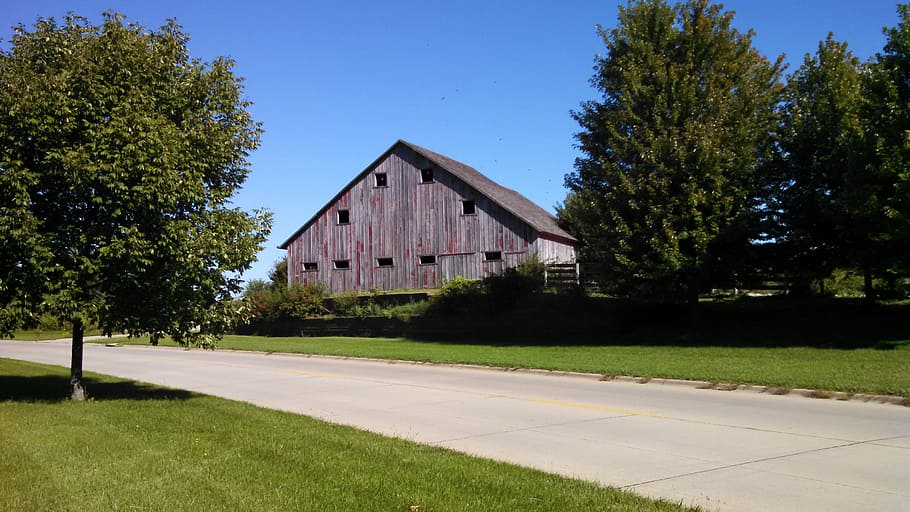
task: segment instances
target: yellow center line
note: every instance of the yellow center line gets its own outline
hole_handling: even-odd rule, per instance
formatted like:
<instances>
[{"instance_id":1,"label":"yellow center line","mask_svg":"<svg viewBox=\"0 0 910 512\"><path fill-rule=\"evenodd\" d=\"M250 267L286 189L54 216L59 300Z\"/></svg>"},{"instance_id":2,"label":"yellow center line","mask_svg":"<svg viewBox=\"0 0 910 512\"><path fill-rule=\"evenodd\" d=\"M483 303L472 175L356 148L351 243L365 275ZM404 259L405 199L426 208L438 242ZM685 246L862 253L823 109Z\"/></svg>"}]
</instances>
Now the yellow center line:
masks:
<instances>
[{"instance_id":1,"label":"yellow center line","mask_svg":"<svg viewBox=\"0 0 910 512\"><path fill-rule=\"evenodd\" d=\"M585 409L616 413L630 415L663 418L663 416L651 413L643 412L611 407L586 404L552 400L540 399L532 399L531 402L538 403Z\"/></svg>"}]
</instances>

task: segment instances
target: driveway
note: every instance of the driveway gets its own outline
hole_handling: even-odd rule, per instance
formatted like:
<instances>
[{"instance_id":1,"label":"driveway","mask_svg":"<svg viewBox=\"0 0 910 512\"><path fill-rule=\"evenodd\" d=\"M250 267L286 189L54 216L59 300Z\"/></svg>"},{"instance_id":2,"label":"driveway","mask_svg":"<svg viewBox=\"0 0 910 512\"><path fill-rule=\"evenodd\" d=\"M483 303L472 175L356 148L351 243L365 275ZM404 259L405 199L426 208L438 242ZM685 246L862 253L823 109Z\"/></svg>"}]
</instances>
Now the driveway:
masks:
<instances>
[{"instance_id":1,"label":"driveway","mask_svg":"<svg viewBox=\"0 0 910 512\"><path fill-rule=\"evenodd\" d=\"M258 353L86 345L84 369L223 397L311 416L376 432L623 488L646 495L724 511L894 511L910 509L910 409L903 406L697 389L687 386L606 382L591 378L496 370ZM0 356L68 366L69 342L0 342Z\"/></svg>"}]
</instances>

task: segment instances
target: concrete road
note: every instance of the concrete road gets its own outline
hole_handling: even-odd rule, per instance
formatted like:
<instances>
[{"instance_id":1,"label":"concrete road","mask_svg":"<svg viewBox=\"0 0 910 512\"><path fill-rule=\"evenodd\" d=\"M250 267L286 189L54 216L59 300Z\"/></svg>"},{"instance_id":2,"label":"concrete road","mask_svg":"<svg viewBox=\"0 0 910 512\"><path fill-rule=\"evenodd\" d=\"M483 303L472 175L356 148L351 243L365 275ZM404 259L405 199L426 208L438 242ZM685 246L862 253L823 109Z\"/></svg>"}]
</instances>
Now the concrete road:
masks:
<instances>
[{"instance_id":1,"label":"concrete road","mask_svg":"<svg viewBox=\"0 0 910 512\"><path fill-rule=\"evenodd\" d=\"M247 401L262 406L296 412L377 432L624 488L643 494L724 511L910 511L910 407L697 389L683 386L602 382L594 378L554 376L520 372L223 351L209 352L147 347L110 347L86 345L85 370ZM0 342L0 356L68 366L69 343Z\"/></svg>"}]
</instances>

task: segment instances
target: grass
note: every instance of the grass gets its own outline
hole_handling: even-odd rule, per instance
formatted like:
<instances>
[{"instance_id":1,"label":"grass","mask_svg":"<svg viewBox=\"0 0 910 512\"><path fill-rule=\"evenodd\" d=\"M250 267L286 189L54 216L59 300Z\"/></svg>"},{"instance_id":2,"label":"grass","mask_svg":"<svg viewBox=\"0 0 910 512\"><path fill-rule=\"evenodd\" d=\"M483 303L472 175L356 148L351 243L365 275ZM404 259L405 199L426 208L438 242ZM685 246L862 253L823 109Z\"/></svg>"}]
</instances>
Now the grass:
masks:
<instances>
[{"instance_id":1,"label":"grass","mask_svg":"<svg viewBox=\"0 0 910 512\"><path fill-rule=\"evenodd\" d=\"M78 403L60 400L67 387L67 372L64 368L0 359L0 488L0 509L69 511L154 510L183 511L217 510L392 511L540 511L593 510L680 511L689 509L597 485L355 430L297 415L258 408L248 404L126 381L87 373L92 402Z\"/></svg>"},{"instance_id":2,"label":"grass","mask_svg":"<svg viewBox=\"0 0 910 512\"><path fill-rule=\"evenodd\" d=\"M790 347L757 347L650 345L559 346L547 345L493 345L416 341L398 338L281 338L250 336L226 336L218 346L225 349L364 357L450 363L466 363L505 367L536 368L597 373L609 376L622 375L688 379L753 384L787 388L800 388L910 396L910 339L879 344L874 348L841 349L798 346ZM148 344L148 339L122 340L127 343Z\"/></svg>"},{"instance_id":3,"label":"grass","mask_svg":"<svg viewBox=\"0 0 910 512\"><path fill-rule=\"evenodd\" d=\"M15 331L12 339L26 341L36 341L62 339L71 339L72 335L72 330L54 329L23 329ZM87 329L83 336L91 336L102 335L101 331L94 329Z\"/></svg>"}]
</instances>

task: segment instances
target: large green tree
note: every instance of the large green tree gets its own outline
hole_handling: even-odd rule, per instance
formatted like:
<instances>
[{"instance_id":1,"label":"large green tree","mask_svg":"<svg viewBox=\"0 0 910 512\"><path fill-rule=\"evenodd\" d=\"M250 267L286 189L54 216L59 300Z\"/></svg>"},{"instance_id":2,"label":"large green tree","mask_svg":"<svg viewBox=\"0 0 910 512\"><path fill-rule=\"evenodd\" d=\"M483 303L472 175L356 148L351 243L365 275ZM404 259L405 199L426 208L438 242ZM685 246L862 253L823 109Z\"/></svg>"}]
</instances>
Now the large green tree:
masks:
<instances>
[{"instance_id":1,"label":"large green tree","mask_svg":"<svg viewBox=\"0 0 910 512\"><path fill-rule=\"evenodd\" d=\"M573 209L569 224L587 245L586 252L603 261L607 282L615 293L651 299L696 301L698 293L719 269L730 266L734 248L745 246L749 215L756 196L754 173L771 149L769 135L776 122L775 106L780 94L781 58L772 64L751 47L752 32L743 33L732 27L733 14L706 0L692 0L672 6L661 0L634 0L620 10L615 29L598 28L608 53L597 59L592 83L602 94L601 100L585 102L573 116L583 129L575 137L584 156L576 160L574 172L567 175L566 184L573 193L563 210Z\"/></svg>"},{"instance_id":2,"label":"large green tree","mask_svg":"<svg viewBox=\"0 0 910 512\"><path fill-rule=\"evenodd\" d=\"M781 153L780 164L776 166L780 182L776 196L770 199L779 202L784 233L777 242L786 248L791 272L823 281L834 268L848 266L855 262L849 247L857 244L868 218L865 208L866 156L864 149L861 116L862 94L860 61L848 50L847 44L836 41L830 33L825 41L820 42L816 55L807 54L801 67L788 77L779 135Z\"/></svg>"},{"instance_id":3,"label":"large green tree","mask_svg":"<svg viewBox=\"0 0 910 512\"><path fill-rule=\"evenodd\" d=\"M126 23L120 14L106 13L100 26L72 14L60 22L40 18L33 27L15 26L8 50L0 52L0 222L0 295L3 327L8 331L29 316L46 311L73 325L71 384L72 399L83 399L82 348L84 325L92 323L107 333L151 334L153 344L165 333L184 345L211 346L235 315L231 295L241 290L240 274L251 265L269 230L270 215L263 212L247 213L231 206L231 198L249 175L248 154L259 145L260 127L251 118L231 61L222 58L206 64L188 55L187 36L173 20L156 30Z\"/></svg>"},{"instance_id":4,"label":"large green tree","mask_svg":"<svg viewBox=\"0 0 910 512\"><path fill-rule=\"evenodd\" d=\"M897 8L899 19L898 26L884 29L887 40L882 52L876 55L869 65L864 82L864 112L866 145L869 149L864 208L863 212L868 220L862 237L856 237L862 243L855 250L864 269L867 293L871 292L871 279L874 272L889 272L891 277L910 274L910 4L899 4Z\"/></svg>"}]
</instances>

